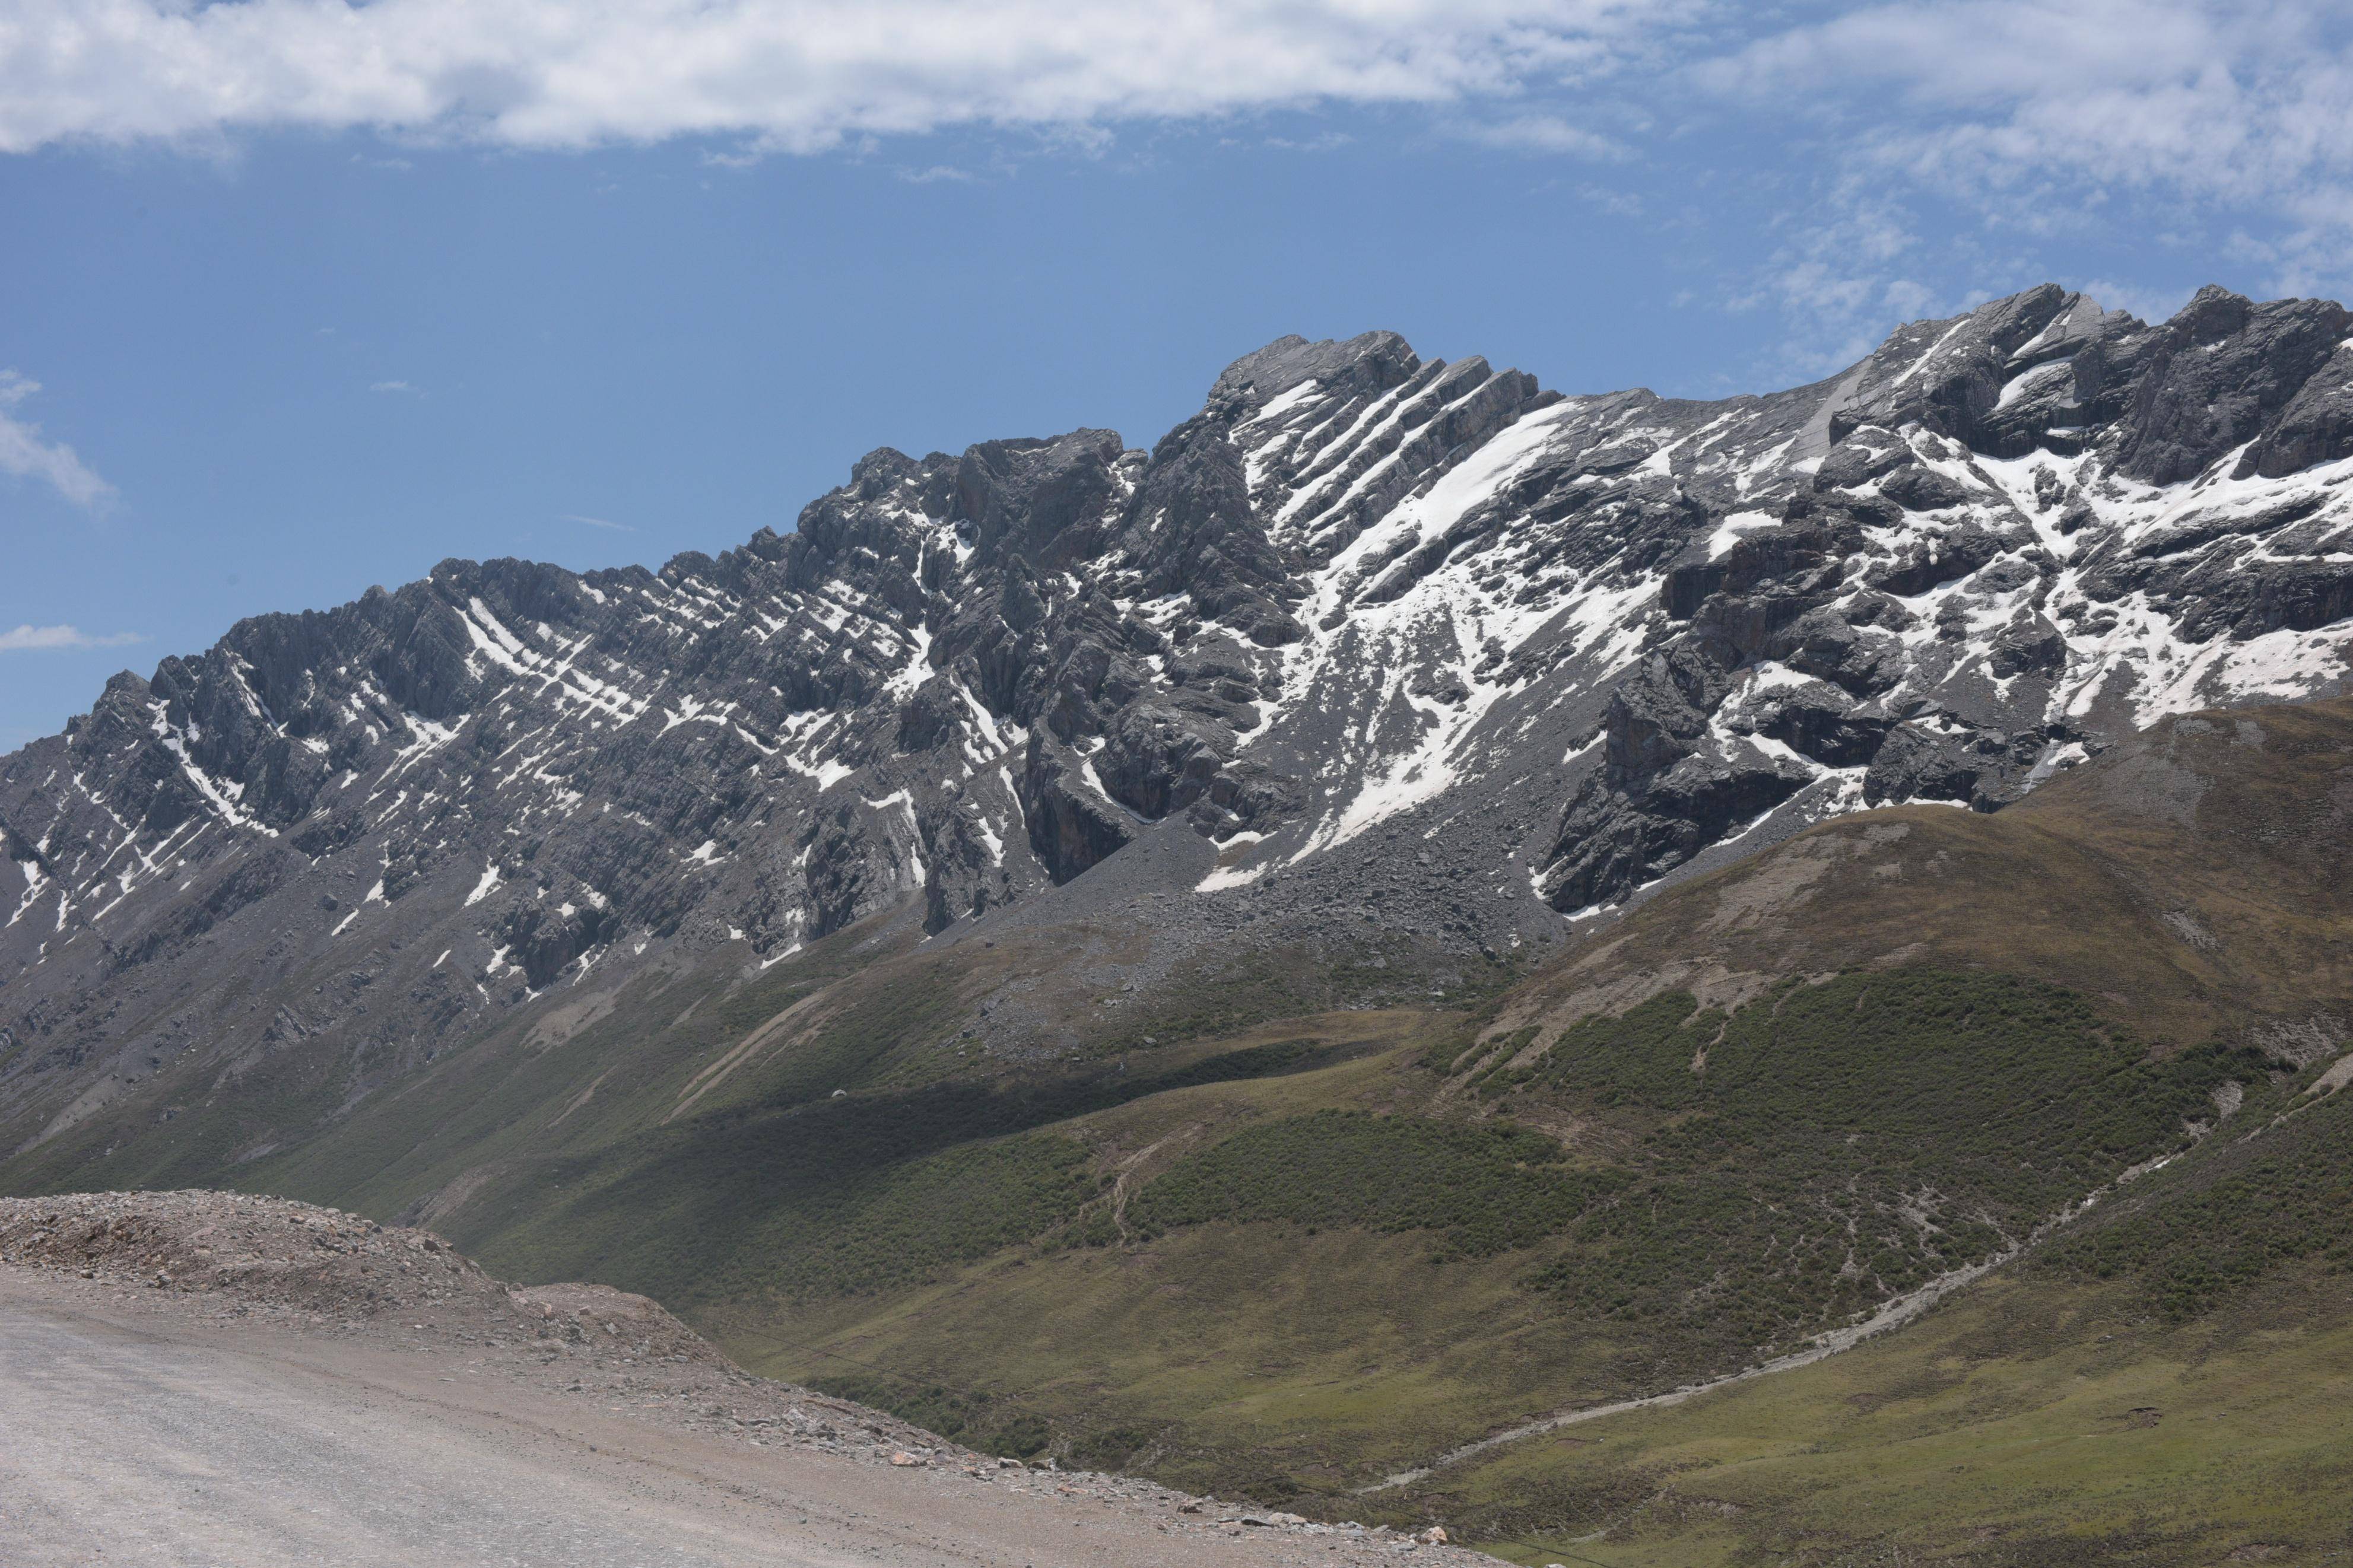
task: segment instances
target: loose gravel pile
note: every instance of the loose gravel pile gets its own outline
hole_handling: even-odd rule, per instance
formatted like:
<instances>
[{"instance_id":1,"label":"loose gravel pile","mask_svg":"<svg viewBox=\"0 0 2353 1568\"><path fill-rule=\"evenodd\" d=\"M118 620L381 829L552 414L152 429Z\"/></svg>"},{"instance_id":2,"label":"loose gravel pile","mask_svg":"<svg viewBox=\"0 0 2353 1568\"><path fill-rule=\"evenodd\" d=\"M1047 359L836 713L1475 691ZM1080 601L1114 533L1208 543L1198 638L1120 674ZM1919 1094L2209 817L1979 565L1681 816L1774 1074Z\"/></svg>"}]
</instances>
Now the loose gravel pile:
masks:
<instances>
[{"instance_id":1,"label":"loose gravel pile","mask_svg":"<svg viewBox=\"0 0 2353 1568\"><path fill-rule=\"evenodd\" d=\"M361 1318L428 1311L438 1318L454 1307L512 1307L512 1293L430 1231L383 1226L360 1216L282 1200L205 1191L91 1194L0 1200L0 1260L71 1270L88 1278L186 1292L214 1292L245 1305Z\"/></svg>"}]
</instances>

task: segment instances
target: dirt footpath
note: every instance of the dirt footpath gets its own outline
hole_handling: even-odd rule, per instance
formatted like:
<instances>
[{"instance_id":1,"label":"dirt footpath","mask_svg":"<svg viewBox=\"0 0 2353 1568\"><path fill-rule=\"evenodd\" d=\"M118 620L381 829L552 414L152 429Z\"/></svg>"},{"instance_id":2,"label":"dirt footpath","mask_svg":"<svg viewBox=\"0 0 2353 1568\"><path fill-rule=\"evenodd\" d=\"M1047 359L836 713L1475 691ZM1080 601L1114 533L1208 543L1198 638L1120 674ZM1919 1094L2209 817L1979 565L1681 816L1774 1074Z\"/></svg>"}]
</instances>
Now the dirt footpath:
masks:
<instances>
[{"instance_id":1,"label":"dirt footpath","mask_svg":"<svg viewBox=\"0 0 2353 1568\"><path fill-rule=\"evenodd\" d=\"M0 1561L9 1567L153 1563L178 1568L275 1568L283 1564L551 1568L767 1564L1027 1568L1069 1565L1490 1564L1493 1560L1370 1531L1248 1524L1146 1482L998 1466L934 1439L919 1451L860 1442L845 1417L839 1446L759 1416L747 1425L642 1377L602 1380L576 1362L547 1366L439 1334L397 1343L292 1314L223 1311L218 1299L23 1264L0 1264ZM810 1401L807 1391L735 1386L740 1402Z\"/></svg>"}]
</instances>

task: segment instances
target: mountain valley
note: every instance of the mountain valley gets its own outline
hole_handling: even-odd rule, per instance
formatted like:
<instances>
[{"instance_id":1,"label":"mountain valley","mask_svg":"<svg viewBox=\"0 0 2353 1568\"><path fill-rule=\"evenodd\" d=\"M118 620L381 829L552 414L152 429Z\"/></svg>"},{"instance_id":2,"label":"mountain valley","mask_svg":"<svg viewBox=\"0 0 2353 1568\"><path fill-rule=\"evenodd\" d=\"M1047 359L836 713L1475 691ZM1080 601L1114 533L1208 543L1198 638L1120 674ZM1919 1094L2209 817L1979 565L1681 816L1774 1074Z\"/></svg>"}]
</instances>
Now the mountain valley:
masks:
<instances>
[{"instance_id":1,"label":"mountain valley","mask_svg":"<svg viewBox=\"0 0 2353 1568\"><path fill-rule=\"evenodd\" d=\"M659 1300L747 1368L883 1408L976 1449L1128 1473L1309 1517L1427 1527L1527 1563L2316 1563L2339 1552L2353 1315L2353 312L2208 290L2155 326L2052 286L1905 329L1840 375L1769 396L1564 395L1481 361L1424 362L1393 334L1274 343L1228 368L1198 414L1145 451L1093 429L917 458L878 450L785 532L649 572L462 562L335 609L243 621L208 652L115 678L88 716L0 762L0 839L17 879L0 909L0 1191L239 1188L431 1227L510 1279L591 1281Z\"/></svg>"}]
</instances>

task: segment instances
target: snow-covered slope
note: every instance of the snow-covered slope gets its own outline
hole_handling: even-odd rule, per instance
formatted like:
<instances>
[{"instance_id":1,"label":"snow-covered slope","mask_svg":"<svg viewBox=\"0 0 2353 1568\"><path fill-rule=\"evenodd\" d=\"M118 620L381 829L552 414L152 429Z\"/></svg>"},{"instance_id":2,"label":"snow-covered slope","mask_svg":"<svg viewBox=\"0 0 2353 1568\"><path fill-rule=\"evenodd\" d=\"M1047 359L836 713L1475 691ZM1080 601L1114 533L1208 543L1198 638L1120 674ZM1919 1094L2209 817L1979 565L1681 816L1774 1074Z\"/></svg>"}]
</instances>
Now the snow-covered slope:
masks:
<instances>
[{"instance_id":1,"label":"snow-covered slope","mask_svg":"<svg viewBox=\"0 0 2353 1568\"><path fill-rule=\"evenodd\" d=\"M465 561L332 611L245 621L207 653L115 679L87 718L1 762L0 1125L15 1146L72 1124L191 1049L241 1075L295 1046L342 1051L356 1100L533 999L679 952L737 951L748 970L872 913L914 900L933 939L1085 909L1113 857L1215 933L1266 922L1341 935L1364 920L1469 948L1546 942L1572 921L1832 812L1914 798L1991 808L2165 711L2344 689L2353 587L2353 314L2318 300L2258 305L2212 289L2158 327L2050 286L1904 331L1842 375L1782 394L1701 404L1634 392L1567 398L1481 361L1423 363L1394 334L1272 344L1228 369L1200 414L1144 452L1101 430L916 458L878 450L785 534L647 574Z\"/></svg>"}]
</instances>

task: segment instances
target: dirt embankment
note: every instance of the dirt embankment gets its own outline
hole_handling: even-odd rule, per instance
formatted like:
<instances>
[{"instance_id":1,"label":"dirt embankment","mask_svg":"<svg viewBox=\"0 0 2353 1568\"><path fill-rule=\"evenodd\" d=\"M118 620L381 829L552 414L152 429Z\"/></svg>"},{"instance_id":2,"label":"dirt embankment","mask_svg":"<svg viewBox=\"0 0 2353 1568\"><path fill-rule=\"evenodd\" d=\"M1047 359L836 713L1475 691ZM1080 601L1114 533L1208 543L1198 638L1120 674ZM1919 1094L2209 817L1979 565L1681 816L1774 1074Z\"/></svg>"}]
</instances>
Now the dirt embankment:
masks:
<instances>
[{"instance_id":1,"label":"dirt embankment","mask_svg":"<svg viewBox=\"0 0 2353 1568\"><path fill-rule=\"evenodd\" d=\"M710 1397L690 1413L691 1424L738 1429L841 1451L878 1452L931 1462L996 1464L882 1412L744 1373L651 1299L586 1283L518 1289L495 1279L428 1229L383 1226L362 1216L286 1200L208 1190L0 1199L0 1262L45 1268L113 1286L193 1299L186 1305L219 1317L279 1316L334 1335L417 1345L459 1345L551 1374L575 1393L667 1384L690 1405L697 1393Z\"/></svg>"},{"instance_id":2,"label":"dirt embankment","mask_svg":"<svg viewBox=\"0 0 2353 1568\"><path fill-rule=\"evenodd\" d=\"M512 1288L494 1279L429 1229L383 1226L362 1216L285 1200L207 1191L77 1194L37 1199L0 1199L0 1260L62 1269L93 1279L218 1298L225 1304L307 1314L348 1329L500 1334L530 1342L564 1342L634 1359L724 1363L718 1352L652 1300L597 1285Z\"/></svg>"},{"instance_id":3,"label":"dirt embankment","mask_svg":"<svg viewBox=\"0 0 2353 1568\"><path fill-rule=\"evenodd\" d=\"M311 1363L343 1343L355 1358L409 1352L439 1383L497 1384L576 1405L585 1422L612 1417L728 1450L786 1448L970 1485L1041 1510L1047 1524L1082 1506L1089 1521L1121 1516L1171 1549L1170 1562L1193 1560L1186 1539L1231 1535L1256 1540L1281 1555L1310 1549L1332 1567L1394 1561L1493 1563L1433 1540L1243 1510L1126 1477L1052 1469L977 1453L871 1407L747 1374L651 1300L591 1284L510 1287L428 1232L285 1200L202 1191L0 1199L0 1263L73 1287L105 1311L140 1314L176 1337L211 1321Z\"/></svg>"}]
</instances>

